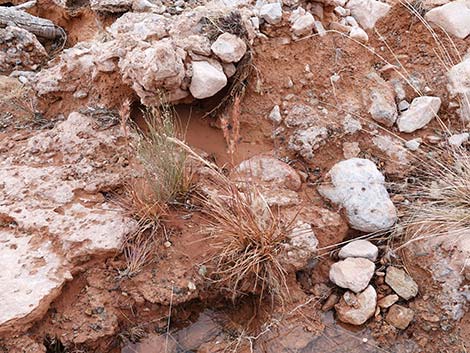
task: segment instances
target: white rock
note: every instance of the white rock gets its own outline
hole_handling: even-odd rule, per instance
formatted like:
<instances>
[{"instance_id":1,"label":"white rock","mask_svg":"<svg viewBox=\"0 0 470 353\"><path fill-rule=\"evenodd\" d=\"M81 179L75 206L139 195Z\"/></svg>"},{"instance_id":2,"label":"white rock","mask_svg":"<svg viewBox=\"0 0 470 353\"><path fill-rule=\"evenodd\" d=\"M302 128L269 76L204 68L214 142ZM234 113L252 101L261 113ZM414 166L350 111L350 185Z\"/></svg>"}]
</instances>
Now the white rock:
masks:
<instances>
[{"instance_id":1,"label":"white rock","mask_svg":"<svg viewBox=\"0 0 470 353\"><path fill-rule=\"evenodd\" d=\"M374 263L367 259L363 258L357 258L349 257L332 265L329 272L329 277L331 281L340 287L349 289L356 293L357 293L363 290L368 286L371 279L374 274L375 268Z\"/></svg>"},{"instance_id":2,"label":"white rock","mask_svg":"<svg viewBox=\"0 0 470 353\"><path fill-rule=\"evenodd\" d=\"M455 147L459 147L465 142L469 140L470 134L468 133L462 133L460 134L456 134L449 137L448 141L450 145Z\"/></svg>"},{"instance_id":3,"label":"white rock","mask_svg":"<svg viewBox=\"0 0 470 353\"><path fill-rule=\"evenodd\" d=\"M218 37L216 41L212 44L211 49L214 54L224 62L229 63L238 62L245 54L247 49L246 45L244 41L238 37L232 34L228 33L223 33Z\"/></svg>"},{"instance_id":4,"label":"white rock","mask_svg":"<svg viewBox=\"0 0 470 353\"><path fill-rule=\"evenodd\" d=\"M354 325L363 325L367 320L373 316L376 310L377 299L377 295L375 290L372 286L368 286L362 293L355 295L350 292L346 292L339 303L334 306L340 321Z\"/></svg>"},{"instance_id":5,"label":"white rock","mask_svg":"<svg viewBox=\"0 0 470 353\"><path fill-rule=\"evenodd\" d=\"M347 16L344 20L346 25L353 27L359 27L359 25L355 18L352 16Z\"/></svg>"},{"instance_id":6,"label":"white rock","mask_svg":"<svg viewBox=\"0 0 470 353\"><path fill-rule=\"evenodd\" d=\"M422 139L420 138L414 138L416 139L409 140L405 142L405 147L412 151L415 151L419 149L421 142L422 144Z\"/></svg>"},{"instance_id":7,"label":"white rock","mask_svg":"<svg viewBox=\"0 0 470 353\"><path fill-rule=\"evenodd\" d=\"M345 8L341 6L338 6L334 8L334 12L339 16L345 17L350 15L350 10Z\"/></svg>"},{"instance_id":8,"label":"white rock","mask_svg":"<svg viewBox=\"0 0 470 353\"><path fill-rule=\"evenodd\" d=\"M351 38L356 40L362 43L367 43L369 39L368 35L367 34L362 28L358 27L352 27L350 32L349 35Z\"/></svg>"},{"instance_id":9,"label":"white rock","mask_svg":"<svg viewBox=\"0 0 470 353\"><path fill-rule=\"evenodd\" d=\"M428 21L441 27L450 34L462 39L466 38L470 33L470 0L457 0L433 9L426 13L425 18Z\"/></svg>"},{"instance_id":10,"label":"white rock","mask_svg":"<svg viewBox=\"0 0 470 353\"><path fill-rule=\"evenodd\" d=\"M276 24L280 23L282 20L282 6L280 3L276 2L274 3L265 4L260 8L259 12L259 16L263 19L268 23L273 25Z\"/></svg>"},{"instance_id":11,"label":"white rock","mask_svg":"<svg viewBox=\"0 0 470 353\"><path fill-rule=\"evenodd\" d=\"M398 127L401 132L405 132L410 133L422 128L426 126L433 118L438 112L441 104L441 99L438 97L424 96L422 97L418 97L413 100L408 110L402 113L397 122Z\"/></svg>"},{"instance_id":12,"label":"white rock","mask_svg":"<svg viewBox=\"0 0 470 353\"><path fill-rule=\"evenodd\" d=\"M343 122L343 128L346 133L350 133L351 134L361 130L362 129L362 125L359 120L355 119L349 114L347 114L344 119Z\"/></svg>"},{"instance_id":13,"label":"white rock","mask_svg":"<svg viewBox=\"0 0 470 353\"><path fill-rule=\"evenodd\" d=\"M394 91L391 85L385 81L376 73L373 72L366 76L370 81L370 86L368 96L370 103L368 111L374 120L390 128L395 122L398 115Z\"/></svg>"},{"instance_id":14,"label":"white rock","mask_svg":"<svg viewBox=\"0 0 470 353\"><path fill-rule=\"evenodd\" d=\"M314 21L314 28L315 32L319 34L319 36L325 36L327 32L326 31L321 21Z\"/></svg>"},{"instance_id":15,"label":"white rock","mask_svg":"<svg viewBox=\"0 0 470 353\"><path fill-rule=\"evenodd\" d=\"M402 112L408 110L410 105L406 100L401 100L398 104L398 108L400 112Z\"/></svg>"},{"instance_id":16,"label":"white rock","mask_svg":"<svg viewBox=\"0 0 470 353\"><path fill-rule=\"evenodd\" d=\"M353 158L335 164L329 172L327 176L332 183L326 183L317 188L319 193L333 202L339 204L345 208L348 220L352 228L366 232L375 232L389 229L396 222L397 218L396 210L392 202L384 185L384 177L376 167L374 163L366 159Z\"/></svg>"},{"instance_id":17,"label":"white rock","mask_svg":"<svg viewBox=\"0 0 470 353\"><path fill-rule=\"evenodd\" d=\"M462 120L467 122L470 121L470 57L458 64L452 67L447 74L449 82L448 88L449 92L453 95L459 95L460 97L461 106L459 110L459 113Z\"/></svg>"},{"instance_id":18,"label":"white rock","mask_svg":"<svg viewBox=\"0 0 470 353\"><path fill-rule=\"evenodd\" d=\"M291 30L295 36L300 36L307 35L311 33L315 25L315 20L312 14L308 12L306 12L303 8L299 7L299 8L292 12L290 19L291 25Z\"/></svg>"},{"instance_id":19,"label":"white rock","mask_svg":"<svg viewBox=\"0 0 470 353\"><path fill-rule=\"evenodd\" d=\"M277 124L279 124L282 122L282 118L279 105L275 105L268 116L270 120Z\"/></svg>"},{"instance_id":20,"label":"white rock","mask_svg":"<svg viewBox=\"0 0 470 353\"><path fill-rule=\"evenodd\" d=\"M377 258L378 254L378 248L373 244L369 241L365 240L355 240L342 247L338 254L339 258L343 259L351 257L355 257L365 258L370 260L374 262Z\"/></svg>"},{"instance_id":21,"label":"white rock","mask_svg":"<svg viewBox=\"0 0 470 353\"><path fill-rule=\"evenodd\" d=\"M307 160L313 159L314 155L314 151L324 144L328 136L328 130L323 127L314 127L316 126L303 129L298 129L291 137L288 144L289 149L298 153Z\"/></svg>"},{"instance_id":22,"label":"white rock","mask_svg":"<svg viewBox=\"0 0 470 353\"><path fill-rule=\"evenodd\" d=\"M351 10L351 14L355 17L361 26L365 29L370 29L374 27L376 22L387 14L391 8L391 6L383 2L378 1L374 0L351 0L346 4L346 8Z\"/></svg>"},{"instance_id":23,"label":"white rock","mask_svg":"<svg viewBox=\"0 0 470 353\"><path fill-rule=\"evenodd\" d=\"M210 63L206 61L194 61L192 64L193 75L189 89L194 98L201 99L211 97L221 90L227 83L227 78L224 73L221 65L216 66L215 63Z\"/></svg>"}]
</instances>

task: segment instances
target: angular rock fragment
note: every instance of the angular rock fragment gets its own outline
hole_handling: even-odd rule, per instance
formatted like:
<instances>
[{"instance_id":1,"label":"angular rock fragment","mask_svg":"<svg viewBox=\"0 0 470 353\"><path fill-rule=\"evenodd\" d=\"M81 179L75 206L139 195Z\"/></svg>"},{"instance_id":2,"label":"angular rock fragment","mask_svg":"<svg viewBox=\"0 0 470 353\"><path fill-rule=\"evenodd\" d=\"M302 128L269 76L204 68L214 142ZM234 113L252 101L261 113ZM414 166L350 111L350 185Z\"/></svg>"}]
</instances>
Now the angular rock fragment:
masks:
<instances>
[{"instance_id":1,"label":"angular rock fragment","mask_svg":"<svg viewBox=\"0 0 470 353\"><path fill-rule=\"evenodd\" d=\"M351 292L346 292L341 299L339 303L335 305L336 312L340 321L354 325L363 325L367 320L373 316L376 310L377 295L375 289L369 285L364 291L356 295Z\"/></svg>"},{"instance_id":2,"label":"angular rock fragment","mask_svg":"<svg viewBox=\"0 0 470 353\"><path fill-rule=\"evenodd\" d=\"M280 23L282 19L282 6L279 2L275 2L273 3L265 4L260 8L259 12L259 16L263 19L268 23L274 25Z\"/></svg>"},{"instance_id":3,"label":"angular rock fragment","mask_svg":"<svg viewBox=\"0 0 470 353\"><path fill-rule=\"evenodd\" d=\"M402 113L397 122L398 127L401 132L411 133L426 126L433 118L438 112L441 104L441 100L439 97L423 96L422 97L418 97L413 100L408 110Z\"/></svg>"},{"instance_id":4,"label":"angular rock fragment","mask_svg":"<svg viewBox=\"0 0 470 353\"><path fill-rule=\"evenodd\" d=\"M384 297L378 301L378 306L381 308L386 309L388 308L397 302L399 299L398 295L394 294L392 294Z\"/></svg>"},{"instance_id":5,"label":"angular rock fragment","mask_svg":"<svg viewBox=\"0 0 470 353\"><path fill-rule=\"evenodd\" d=\"M374 263L369 260L362 258L348 258L332 265L329 273L329 277L332 282L341 287L349 289L357 293L365 289L368 285L374 273L375 269Z\"/></svg>"},{"instance_id":6,"label":"angular rock fragment","mask_svg":"<svg viewBox=\"0 0 470 353\"><path fill-rule=\"evenodd\" d=\"M307 35L311 33L315 25L315 20L312 14L306 11L300 7L292 12L290 19L291 25L291 29L294 35L299 37L305 35Z\"/></svg>"},{"instance_id":7,"label":"angular rock fragment","mask_svg":"<svg viewBox=\"0 0 470 353\"><path fill-rule=\"evenodd\" d=\"M387 14L392 7L386 3L380 1L374 0L351 0L346 3L346 8L350 10L352 14L364 29L370 29L374 27L376 22Z\"/></svg>"},{"instance_id":8,"label":"angular rock fragment","mask_svg":"<svg viewBox=\"0 0 470 353\"><path fill-rule=\"evenodd\" d=\"M366 232L374 232L388 229L396 222L397 218L396 210L392 202L384 185L385 181L383 175L379 172L374 163L366 159L352 158L335 164L329 172L326 179L330 181L318 187L319 194L333 202L339 204L345 208L348 220L352 228Z\"/></svg>"},{"instance_id":9,"label":"angular rock fragment","mask_svg":"<svg viewBox=\"0 0 470 353\"><path fill-rule=\"evenodd\" d=\"M452 67L449 71L447 75L449 82L448 88L449 92L453 95L457 95L460 99L460 105L459 114L462 120L466 122L470 121L470 58L467 59L456 65Z\"/></svg>"},{"instance_id":10,"label":"angular rock fragment","mask_svg":"<svg viewBox=\"0 0 470 353\"><path fill-rule=\"evenodd\" d=\"M385 281L398 295L406 300L410 300L418 294L418 286L414 280L403 270L392 266L389 266L386 271Z\"/></svg>"},{"instance_id":11,"label":"angular rock fragment","mask_svg":"<svg viewBox=\"0 0 470 353\"><path fill-rule=\"evenodd\" d=\"M193 73L191 82L189 89L194 98L201 99L211 97L221 90L227 83L227 78L224 73L222 66L220 64L212 63L205 61L194 61L192 64L192 69Z\"/></svg>"},{"instance_id":12,"label":"angular rock fragment","mask_svg":"<svg viewBox=\"0 0 470 353\"><path fill-rule=\"evenodd\" d=\"M93 11L104 12L117 13L121 13L129 11L132 7L133 0L90 0L90 6Z\"/></svg>"},{"instance_id":13,"label":"angular rock fragment","mask_svg":"<svg viewBox=\"0 0 470 353\"><path fill-rule=\"evenodd\" d=\"M431 10L426 13L425 19L431 23L441 27L450 34L462 39L466 38L470 33L470 0L457 0Z\"/></svg>"},{"instance_id":14,"label":"angular rock fragment","mask_svg":"<svg viewBox=\"0 0 470 353\"><path fill-rule=\"evenodd\" d=\"M245 55L247 48L245 42L241 39L234 35L229 33L222 33L217 39L211 46L212 52L221 60L226 63L231 63L238 62Z\"/></svg>"},{"instance_id":15,"label":"angular rock fragment","mask_svg":"<svg viewBox=\"0 0 470 353\"><path fill-rule=\"evenodd\" d=\"M288 148L293 151L298 152L301 156L307 160L313 159L314 155L314 151L324 144L328 136L328 130L324 127L317 127L313 126L305 129L300 129L295 132L291 137L288 144Z\"/></svg>"},{"instance_id":16,"label":"angular rock fragment","mask_svg":"<svg viewBox=\"0 0 470 353\"><path fill-rule=\"evenodd\" d=\"M318 241L310 224L299 221L288 236L288 241L286 245L286 261L297 270L299 270L308 266L309 262L317 253Z\"/></svg>"},{"instance_id":17,"label":"angular rock fragment","mask_svg":"<svg viewBox=\"0 0 470 353\"><path fill-rule=\"evenodd\" d=\"M409 326L414 317L414 312L410 309L397 304L394 304L389 310L385 318L386 321L393 326L399 329L404 330Z\"/></svg>"},{"instance_id":18,"label":"angular rock fragment","mask_svg":"<svg viewBox=\"0 0 470 353\"><path fill-rule=\"evenodd\" d=\"M376 121L390 128L395 122L398 116L397 107L395 101L395 95L392 87L378 75L373 73L367 76L372 80L372 87L369 93L370 105L368 110L372 118Z\"/></svg>"}]
</instances>

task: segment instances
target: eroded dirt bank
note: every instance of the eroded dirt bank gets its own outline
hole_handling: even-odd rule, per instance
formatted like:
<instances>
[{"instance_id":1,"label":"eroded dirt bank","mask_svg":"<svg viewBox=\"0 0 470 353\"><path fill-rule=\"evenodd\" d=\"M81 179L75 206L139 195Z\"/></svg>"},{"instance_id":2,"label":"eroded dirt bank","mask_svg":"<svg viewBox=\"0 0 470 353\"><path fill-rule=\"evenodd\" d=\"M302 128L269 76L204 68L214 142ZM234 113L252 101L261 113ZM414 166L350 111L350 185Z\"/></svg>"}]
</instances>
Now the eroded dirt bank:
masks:
<instances>
[{"instance_id":1,"label":"eroded dirt bank","mask_svg":"<svg viewBox=\"0 0 470 353\"><path fill-rule=\"evenodd\" d=\"M468 159L470 6L467 1L403 3L391 1L227 1L121 1L59 2L42 0L26 11L63 28L55 38L36 36L16 23L0 26L0 91L0 352L22 352L467 352L470 340L469 289L468 181L470 166ZM151 159L142 158L145 136L150 136L148 106L169 107L185 145L174 144L159 153L173 155L185 150L192 186L164 205L148 203L153 191L148 181L148 160L161 164L155 149ZM220 281L227 269L236 267L238 259L223 257L230 231L220 226L218 203L249 233L253 228L270 237L267 255L237 283ZM260 272L266 262L280 273ZM250 251L242 246L238 258ZM458 11L464 20L452 18ZM1 7L20 5L15 1Z\"/></svg>"}]
</instances>

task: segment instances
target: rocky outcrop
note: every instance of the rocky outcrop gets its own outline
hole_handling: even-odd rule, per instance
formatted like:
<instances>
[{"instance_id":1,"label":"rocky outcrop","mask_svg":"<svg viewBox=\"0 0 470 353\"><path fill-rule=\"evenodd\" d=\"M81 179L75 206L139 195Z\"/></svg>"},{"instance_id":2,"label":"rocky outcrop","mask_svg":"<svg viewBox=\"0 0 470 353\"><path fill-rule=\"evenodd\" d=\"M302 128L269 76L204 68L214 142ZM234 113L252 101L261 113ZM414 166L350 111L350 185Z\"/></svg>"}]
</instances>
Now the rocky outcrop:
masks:
<instances>
[{"instance_id":1,"label":"rocky outcrop","mask_svg":"<svg viewBox=\"0 0 470 353\"><path fill-rule=\"evenodd\" d=\"M366 159L353 158L338 163L329 171L326 182L317 189L321 195L338 204L345 208L348 220L352 228L366 232L375 232L389 229L396 222L397 218L396 210L392 202L384 185L384 176L379 172L374 163Z\"/></svg>"},{"instance_id":2,"label":"rocky outcrop","mask_svg":"<svg viewBox=\"0 0 470 353\"><path fill-rule=\"evenodd\" d=\"M54 129L42 132L18 144L8 139L2 142L2 154L0 158L0 265L10 270L0 273L0 332L26 328L27 324L41 317L47 310L49 305L58 295L65 282L72 279L76 266L89 257L111 254L120 248L123 237L135 229L136 223L125 215L120 207L107 201L100 192L120 183L126 173L119 156L124 147L121 140L122 133L116 128L101 132L93 119L77 113L71 113L67 120L57 125Z\"/></svg>"}]
</instances>

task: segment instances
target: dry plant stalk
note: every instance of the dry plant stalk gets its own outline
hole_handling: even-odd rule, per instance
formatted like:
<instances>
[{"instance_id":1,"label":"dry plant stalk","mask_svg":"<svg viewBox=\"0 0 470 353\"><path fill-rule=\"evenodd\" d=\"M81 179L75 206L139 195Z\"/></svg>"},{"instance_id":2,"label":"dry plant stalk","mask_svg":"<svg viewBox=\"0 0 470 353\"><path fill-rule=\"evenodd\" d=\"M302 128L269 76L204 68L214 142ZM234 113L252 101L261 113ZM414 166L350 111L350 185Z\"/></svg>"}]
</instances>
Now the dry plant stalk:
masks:
<instances>
[{"instance_id":1,"label":"dry plant stalk","mask_svg":"<svg viewBox=\"0 0 470 353\"><path fill-rule=\"evenodd\" d=\"M462 148L435 150L431 156L423 157L420 170L421 174L416 179L415 183L408 187L407 198L411 201L405 210L403 226L405 227L405 242L400 248L406 246L415 241L441 237L453 237L468 236L470 229L470 156L466 150Z\"/></svg>"},{"instance_id":2,"label":"dry plant stalk","mask_svg":"<svg viewBox=\"0 0 470 353\"><path fill-rule=\"evenodd\" d=\"M267 297L278 299L283 303L288 293L286 278L286 272L279 260L280 254L284 249L284 244L291 225L283 222L278 214L274 214L258 190L254 187L248 187L242 192L238 190L236 186L225 179L220 178L222 182L213 186L218 189L217 196L214 192L206 196L202 196L203 211L209 220L208 232L212 240L215 254L211 260L214 266L212 274L214 282L230 293L233 301L242 294L256 293L260 295L260 299Z\"/></svg>"},{"instance_id":3,"label":"dry plant stalk","mask_svg":"<svg viewBox=\"0 0 470 353\"><path fill-rule=\"evenodd\" d=\"M234 99L233 104L231 108L230 119L224 113L220 119L221 119L223 135L226 141L227 145L227 152L230 156L232 165L234 164L234 156L236 152L236 147L238 142L240 138L240 96L236 95Z\"/></svg>"}]
</instances>

